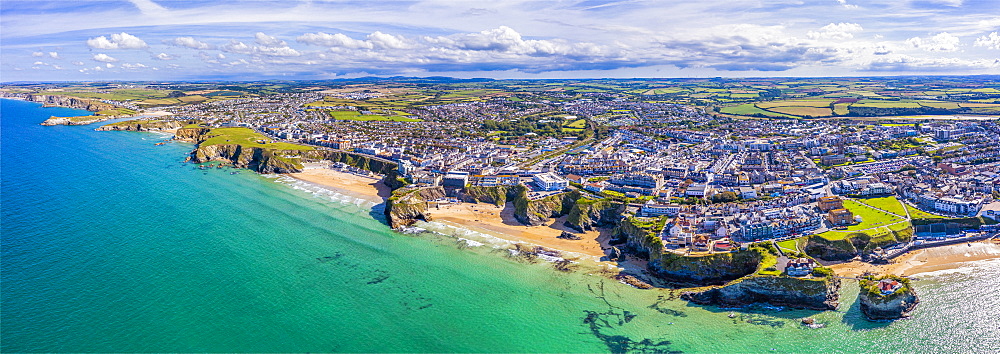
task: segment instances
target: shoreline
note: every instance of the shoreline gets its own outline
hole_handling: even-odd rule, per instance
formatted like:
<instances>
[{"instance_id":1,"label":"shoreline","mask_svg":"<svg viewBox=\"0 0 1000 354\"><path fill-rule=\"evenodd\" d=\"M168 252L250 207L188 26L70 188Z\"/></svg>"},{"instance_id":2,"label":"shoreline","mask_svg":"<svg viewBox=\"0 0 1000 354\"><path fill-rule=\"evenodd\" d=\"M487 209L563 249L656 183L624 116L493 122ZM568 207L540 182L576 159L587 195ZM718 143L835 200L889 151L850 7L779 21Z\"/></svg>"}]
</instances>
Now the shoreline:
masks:
<instances>
[{"instance_id":1,"label":"shoreline","mask_svg":"<svg viewBox=\"0 0 1000 354\"><path fill-rule=\"evenodd\" d=\"M565 216L548 222L541 226L528 226L520 224L513 216L513 206L509 204L502 207L486 203L458 203L431 207L428 213L431 218L430 222L480 233L512 243L525 243L584 257L593 257L595 261L605 256L605 249L611 237L611 230L605 227L581 233L564 226ZM377 204L384 203L392 191L378 179L324 168L304 169L298 173L282 174L294 179L318 185L346 195L370 201ZM581 237L580 241L557 238L564 230Z\"/></svg>"},{"instance_id":2,"label":"shoreline","mask_svg":"<svg viewBox=\"0 0 1000 354\"><path fill-rule=\"evenodd\" d=\"M881 265L876 265L858 261L837 263L829 265L839 276L857 276L869 271L881 274L892 274L902 276L912 276L916 274L957 268L968 262L973 262L1000 258L1000 240L984 240L975 242L929 248L912 251L894 259L892 263Z\"/></svg>"}]
</instances>

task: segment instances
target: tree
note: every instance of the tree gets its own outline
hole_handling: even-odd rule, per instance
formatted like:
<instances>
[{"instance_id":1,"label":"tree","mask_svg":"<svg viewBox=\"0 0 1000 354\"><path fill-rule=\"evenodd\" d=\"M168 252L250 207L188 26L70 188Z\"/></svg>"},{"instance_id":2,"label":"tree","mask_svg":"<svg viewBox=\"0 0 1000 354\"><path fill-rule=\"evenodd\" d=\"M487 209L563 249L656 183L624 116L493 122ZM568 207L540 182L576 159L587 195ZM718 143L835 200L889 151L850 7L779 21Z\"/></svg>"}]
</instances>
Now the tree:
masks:
<instances>
[{"instance_id":1,"label":"tree","mask_svg":"<svg viewBox=\"0 0 1000 354\"><path fill-rule=\"evenodd\" d=\"M733 202L739 199L738 195L732 191L725 191L727 192L717 193L711 197L711 201L715 203L722 203Z\"/></svg>"}]
</instances>

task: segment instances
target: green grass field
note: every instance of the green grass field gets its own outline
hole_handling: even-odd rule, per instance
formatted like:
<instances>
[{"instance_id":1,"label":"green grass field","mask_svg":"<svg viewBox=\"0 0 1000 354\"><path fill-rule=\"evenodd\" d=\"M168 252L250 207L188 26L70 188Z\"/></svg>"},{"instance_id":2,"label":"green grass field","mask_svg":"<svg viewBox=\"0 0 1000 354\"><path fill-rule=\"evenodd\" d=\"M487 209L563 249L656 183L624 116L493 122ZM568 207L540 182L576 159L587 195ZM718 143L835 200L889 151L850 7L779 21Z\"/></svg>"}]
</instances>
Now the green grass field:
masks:
<instances>
[{"instance_id":1,"label":"green grass field","mask_svg":"<svg viewBox=\"0 0 1000 354\"><path fill-rule=\"evenodd\" d=\"M314 150L314 147L281 142L272 142L272 140L249 128L217 128L211 130L207 135L209 138L200 143L199 146L206 146L228 144L236 144L245 147L252 147L281 150L296 150L305 151Z\"/></svg>"},{"instance_id":2,"label":"green grass field","mask_svg":"<svg viewBox=\"0 0 1000 354\"><path fill-rule=\"evenodd\" d=\"M904 220L903 218L897 217L878 210L861 203L851 200L844 200L844 207L856 215L860 215L862 218L862 222L858 224L849 226L847 227L847 231L856 231L890 224Z\"/></svg>"},{"instance_id":3,"label":"green grass field","mask_svg":"<svg viewBox=\"0 0 1000 354\"><path fill-rule=\"evenodd\" d=\"M385 121L408 122L418 122L422 121L421 119L404 117L405 116L391 115L372 115L374 114L364 115L357 111L351 110L333 110L327 112L331 117L337 120L364 121Z\"/></svg>"},{"instance_id":4,"label":"green grass field","mask_svg":"<svg viewBox=\"0 0 1000 354\"><path fill-rule=\"evenodd\" d=\"M946 218L946 217L926 212L918 209L907 204L905 208L909 211L911 218L915 219L922 218L926 219L935 218Z\"/></svg>"},{"instance_id":5,"label":"green grass field","mask_svg":"<svg viewBox=\"0 0 1000 354\"><path fill-rule=\"evenodd\" d=\"M768 111L761 109L757 107L753 104L744 104L740 105L720 108L720 112L725 114L742 115L750 115L759 114L770 117L785 118L795 118L795 116L773 112Z\"/></svg>"},{"instance_id":6,"label":"green grass field","mask_svg":"<svg viewBox=\"0 0 1000 354\"><path fill-rule=\"evenodd\" d=\"M906 210L899 200L894 196L887 197L858 199L857 200L865 204L896 214L904 216L906 215Z\"/></svg>"}]
</instances>

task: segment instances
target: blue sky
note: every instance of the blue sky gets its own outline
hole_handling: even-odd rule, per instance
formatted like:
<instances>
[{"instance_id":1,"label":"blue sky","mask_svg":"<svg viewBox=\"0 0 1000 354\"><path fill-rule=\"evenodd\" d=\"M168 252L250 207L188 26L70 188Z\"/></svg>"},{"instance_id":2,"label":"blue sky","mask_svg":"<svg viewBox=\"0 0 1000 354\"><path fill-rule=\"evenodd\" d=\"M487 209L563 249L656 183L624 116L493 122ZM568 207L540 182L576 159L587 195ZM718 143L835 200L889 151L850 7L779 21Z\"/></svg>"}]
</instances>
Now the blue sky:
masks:
<instances>
[{"instance_id":1,"label":"blue sky","mask_svg":"<svg viewBox=\"0 0 1000 354\"><path fill-rule=\"evenodd\" d=\"M296 1L168 1L164 0L78 1L3 0L0 4L0 81L96 80L293 79L329 79L379 75L521 78L687 77L931 75L1000 74L1000 5L998 0L820 0L502 1L429 0L425 1L352 1L318 0Z\"/></svg>"}]
</instances>

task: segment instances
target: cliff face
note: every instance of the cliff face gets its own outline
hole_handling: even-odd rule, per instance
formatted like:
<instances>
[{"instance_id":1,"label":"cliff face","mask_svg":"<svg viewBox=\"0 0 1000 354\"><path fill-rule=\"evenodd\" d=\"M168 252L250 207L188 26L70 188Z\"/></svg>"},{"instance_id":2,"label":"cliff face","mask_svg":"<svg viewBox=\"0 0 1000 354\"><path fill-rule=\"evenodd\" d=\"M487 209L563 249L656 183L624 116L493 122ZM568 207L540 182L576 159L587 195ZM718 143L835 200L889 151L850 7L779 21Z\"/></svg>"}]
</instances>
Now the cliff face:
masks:
<instances>
[{"instance_id":1,"label":"cliff face","mask_svg":"<svg viewBox=\"0 0 1000 354\"><path fill-rule=\"evenodd\" d=\"M200 141L203 135L208 133L211 130L207 128L195 127L190 128L181 128L176 131L174 137L175 140L188 141L195 142Z\"/></svg>"},{"instance_id":2,"label":"cliff face","mask_svg":"<svg viewBox=\"0 0 1000 354\"><path fill-rule=\"evenodd\" d=\"M662 253L658 258L651 254L649 267L654 273L668 280L703 285L718 284L739 278L755 272L763 257L759 251L751 249L727 253L718 253L710 255L693 257L683 256L668 252Z\"/></svg>"},{"instance_id":3,"label":"cliff face","mask_svg":"<svg viewBox=\"0 0 1000 354\"><path fill-rule=\"evenodd\" d=\"M114 106L97 100L83 99L66 96L33 94L26 97L27 101L43 103L46 106L55 106L80 109L83 109L94 112L114 108Z\"/></svg>"},{"instance_id":4,"label":"cliff face","mask_svg":"<svg viewBox=\"0 0 1000 354\"><path fill-rule=\"evenodd\" d=\"M607 226L615 224L621 219L621 215L625 208L625 204L620 202L616 202L609 200L590 200L583 198L579 198L574 204L568 213L566 225L574 229L582 232L587 230L591 230L596 226Z\"/></svg>"},{"instance_id":5,"label":"cliff face","mask_svg":"<svg viewBox=\"0 0 1000 354\"><path fill-rule=\"evenodd\" d=\"M834 278L804 279L791 277L754 275L737 280L721 287L716 287L700 292L685 292L680 298L703 305L715 305L727 307L734 306L742 306L754 303L767 303L772 305L819 310L835 310L839 304L839 295L840 281Z\"/></svg>"},{"instance_id":6,"label":"cliff face","mask_svg":"<svg viewBox=\"0 0 1000 354\"><path fill-rule=\"evenodd\" d=\"M860 282L860 290L859 299L862 312L869 320L877 321L884 320L891 320L909 317L909 313L914 309L920 301L915 291L907 280L903 287L892 293L887 295L883 295L876 290L876 282L869 279L865 279Z\"/></svg>"},{"instance_id":7,"label":"cliff face","mask_svg":"<svg viewBox=\"0 0 1000 354\"><path fill-rule=\"evenodd\" d=\"M384 212L391 227L396 228L413 224L417 220L431 221L427 211L427 205L426 201L445 197L445 190L441 187L429 187L427 188L404 188L395 190L390 198L388 198L386 207Z\"/></svg>"},{"instance_id":8,"label":"cliff face","mask_svg":"<svg viewBox=\"0 0 1000 354\"><path fill-rule=\"evenodd\" d=\"M301 153L297 151L271 150L253 147L249 148L234 144L216 144L218 145L200 146L193 152L190 161L197 163L201 163L216 160L230 161L237 168L247 168L262 173L289 173L300 172L302 167L298 160L286 156L297 156Z\"/></svg>"},{"instance_id":9,"label":"cliff face","mask_svg":"<svg viewBox=\"0 0 1000 354\"><path fill-rule=\"evenodd\" d=\"M480 202L493 204L499 206L503 206L509 200L516 200L522 193L526 187L519 185L515 186L495 186L491 187L467 186L463 192L462 200L466 202L478 203Z\"/></svg>"},{"instance_id":10,"label":"cliff face","mask_svg":"<svg viewBox=\"0 0 1000 354\"><path fill-rule=\"evenodd\" d=\"M141 132L146 131L157 131L177 129L189 123L185 121L163 120L132 120L105 125L96 129L98 131L137 131Z\"/></svg>"},{"instance_id":11,"label":"cliff face","mask_svg":"<svg viewBox=\"0 0 1000 354\"><path fill-rule=\"evenodd\" d=\"M531 226L537 226L542 225L551 218L563 215L571 209L576 200L580 198L579 192L575 191L553 195L535 200L530 200L527 198L526 191L522 190L518 197L514 200L515 208L514 216L520 223Z\"/></svg>"},{"instance_id":12,"label":"cliff face","mask_svg":"<svg viewBox=\"0 0 1000 354\"><path fill-rule=\"evenodd\" d=\"M118 118L114 116L100 116L95 115L91 116L65 117L60 117L52 116L39 124L44 126L65 125L86 125Z\"/></svg>"}]
</instances>

